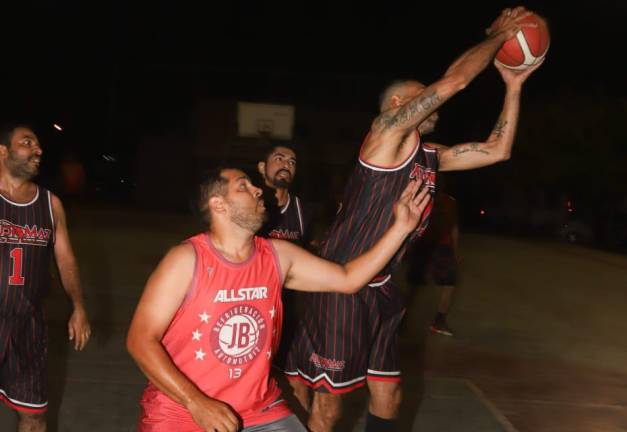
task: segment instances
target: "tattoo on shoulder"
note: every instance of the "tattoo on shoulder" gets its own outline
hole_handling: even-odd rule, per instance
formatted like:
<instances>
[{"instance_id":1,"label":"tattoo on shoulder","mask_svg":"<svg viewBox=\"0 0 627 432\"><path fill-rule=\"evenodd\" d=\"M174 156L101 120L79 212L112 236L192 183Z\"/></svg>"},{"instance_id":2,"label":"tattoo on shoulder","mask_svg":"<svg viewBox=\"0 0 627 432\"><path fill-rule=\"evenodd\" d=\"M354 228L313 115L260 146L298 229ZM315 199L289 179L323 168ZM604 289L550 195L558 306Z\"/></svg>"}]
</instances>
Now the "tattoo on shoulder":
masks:
<instances>
[{"instance_id":1,"label":"tattoo on shoulder","mask_svg":"<svg viewBox=\"0 0 627 432\"><path fill-rule=\"evenodd\" d=\"M489 151L479 147L479 143L470 143L463 145L457 146L453 148L453 153L455 157L456 157L469 152L480 153L487 155L490 155Z\"/></svg>"},{"instance_id":2,"label":"tattoo on shoulder","mask_svg":"<svg viewBox=\"0 0 627 432\"><path fill-rule=\"evenodd\" d=\"M500 138L504 135L506 126L508 122L505 120L500 120L499 118L499 120L496 124L492 132L495 135L499 138Z\"/></svg>"},{"instance_id":3,"label":"tattoo on shoulder","mask_svg":"<svg viewBox=\"0 0 627 432\"><path fill-rule=\"evenodd\" d=\"M419 96L401 107L394 115L384 114L377 119L380 125L385 129L389 129L409 121L413 118L422 113L430 111L440 103L441 99L437 92L433 91L428 94Z\"/></svg>"}]
</instances>

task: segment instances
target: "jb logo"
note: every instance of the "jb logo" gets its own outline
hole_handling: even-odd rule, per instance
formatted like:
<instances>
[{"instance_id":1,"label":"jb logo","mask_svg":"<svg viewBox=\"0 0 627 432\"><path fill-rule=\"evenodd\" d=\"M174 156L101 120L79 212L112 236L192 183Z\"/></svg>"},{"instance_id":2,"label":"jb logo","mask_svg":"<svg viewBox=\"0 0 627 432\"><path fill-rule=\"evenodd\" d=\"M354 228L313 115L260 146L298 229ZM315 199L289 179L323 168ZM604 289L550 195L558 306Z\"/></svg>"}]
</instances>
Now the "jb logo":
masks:
<instances>
[{"instance_id":1,"label":"jb logo","mask_svg":"<svg viewBox=\"0 0 627 432\"><path fill-rule=\"evenodd\" d=\"M251 361L263 350L267 335L267 328L265 320L259 310L252 306L236 306L223 313L217 320L212 330L210 340L211 348L214 356L227 365L242 365Z\"/></svg>"}]
</instances>

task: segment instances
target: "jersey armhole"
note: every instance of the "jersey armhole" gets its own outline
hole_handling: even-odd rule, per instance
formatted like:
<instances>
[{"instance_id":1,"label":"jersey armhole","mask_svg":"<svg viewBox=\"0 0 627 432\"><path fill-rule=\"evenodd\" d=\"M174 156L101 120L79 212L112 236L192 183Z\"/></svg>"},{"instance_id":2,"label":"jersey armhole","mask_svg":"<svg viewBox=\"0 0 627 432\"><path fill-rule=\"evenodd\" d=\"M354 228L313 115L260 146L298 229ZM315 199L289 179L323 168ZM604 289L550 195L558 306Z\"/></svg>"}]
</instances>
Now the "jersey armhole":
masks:
<instances>
[{"instance_id":1,"label":"jersey armhole","mask_svg":"<svg viewBox=\"0 0 627 432\"><path fill-rule=\"evenodd\" d=\"M361 165L373 171L385 172L389 172L398 171L402 169L408 165L415 157L419 150L422 144L421 135L418 132L417 142L416 140L415 146L410 154L404 161L399 164L395 166L381 166L369 163L365 161L362 157L363 152L363 148L368 137L364 141L361 147L359 152L359 156L358 160Z\"/></svg>"},{"instance_id":2,"label":"jersey armhole","mask_svg":"<svg viewBox=\"0 0 627 432\"><path fill-rule=\"evenodd\" d=\"M56 227L55 220L52 203L52 196L51 191L47 190L48 205L49 209L52 226L52 241L54 245L56 242Z\"/></svg>"},{"instance_id":3,"label":"jersey armhole","mask_svg":"<svg viewBox=\"0 0 627 432\"><path fill-rule=\"evenodd\" d=\"M191 282L188 290L182 302L180 307L182 308L186 306L196 294L198 285L198 276L201 274L199 270L199 266L201 265L199 258L201 255L198 250L198 246L194 242L190 240L186 240L183 244L191 244L193 248L195 256L195 261L193 273Z\"/></svg>"},{"instance_id":4,"label":"jersey armhole","mask_svg":"<svg viewBox=\"0 0 627 432\"><path fill-rule=\"evenodd\" d=\"M271 251L272 251L273 256L276 270L278 273L281 289L282 290L283 290L284 284L284 276L280 262L280 260L277 252L272 240L270 239L264 239L269 242Z\"/></svg>"}]
</instances>

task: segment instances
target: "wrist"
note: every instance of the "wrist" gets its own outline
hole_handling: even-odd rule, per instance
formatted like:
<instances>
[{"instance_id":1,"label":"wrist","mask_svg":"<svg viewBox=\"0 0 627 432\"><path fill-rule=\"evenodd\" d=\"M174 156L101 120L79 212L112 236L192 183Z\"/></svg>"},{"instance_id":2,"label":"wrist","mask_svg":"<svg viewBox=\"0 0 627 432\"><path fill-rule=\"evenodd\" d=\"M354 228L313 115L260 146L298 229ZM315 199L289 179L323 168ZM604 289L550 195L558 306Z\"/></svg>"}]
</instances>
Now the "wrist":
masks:
<instances>
[{"instance_id":1,"label":"wrist","mask_svg":"<svg viewBox=\"0 0 627 432\"><path fill-rule=\"evenodd\" d=\"M507 83L506 87L506 91L507 95L513 96L517 96L516 97L520 95L522 90L522 83Z\"/></svg>"},{"instance_id":2,"label":"wrist","mask_svg":"<svg viewBox=\"0 0 627 432\"><path fill-rule=\"evenodd\" d=\"M495 31L497 32L492 32L488 37L489 40L494 41L497 45L498 43L498 48L500 48L502 44L508 40L507 34L505 32L501 31Z\"/></svg>"},{"instance_id":3,"label":"wrist","mask_svg":"<svg viewBox=\"0 0 627 432\"><path fill-rule=\"evenodd\" d=\"M398 237L402 240L410 234L415 228L411 228L404 224L397 221L391 226L391 233L394 237Z\"/></svg>"},{"instance_id":4,"label":"wrist","mask_svg":"<svg viewBox=\"0 0 627 432\"><path fill-rule=\"evenodd\" d=\"M187 395L184 395L181 402L182 404L188 411L193 410L193 408L201 402L201 400L206 399L211 399L201 393L196 391L191 394Z\"/></svg>"},{"instance_id":5,"label":"wrist","mask_svg":"<svg viewBox=\"0 0 627 432\"><path fill-rule=\"evenodd\" d=\"M82 299L72 300L74 311L74 312L81 311L81 312L85 312L85 309L84 304Z\"/></svg>"}]
</instances>

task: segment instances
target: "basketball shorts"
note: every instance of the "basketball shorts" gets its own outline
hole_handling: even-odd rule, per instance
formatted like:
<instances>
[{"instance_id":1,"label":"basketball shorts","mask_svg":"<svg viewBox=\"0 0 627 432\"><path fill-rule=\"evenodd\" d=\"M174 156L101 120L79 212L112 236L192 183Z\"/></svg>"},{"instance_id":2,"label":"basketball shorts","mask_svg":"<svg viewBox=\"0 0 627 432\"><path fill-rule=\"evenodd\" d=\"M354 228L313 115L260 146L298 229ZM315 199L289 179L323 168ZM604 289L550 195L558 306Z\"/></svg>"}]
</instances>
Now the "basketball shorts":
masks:
<instances>
[{"instance_id":1,"label":"basketball shorts","mask_svg":"<svg viewBox=\"0 0 627 432\"><path fill-rule=\"evenodd\" d=\"M364 385L367 380L389 381L400 382L400 363L398 341L398 331L401 320L405 312L398 287L387 276L382 282L370 284L355 294L349 295L330 293L307 293L304 303L304 312L287 357L285 372L288 378L300 380L317 391L338 394L349 392Z\"/></svg>"},{"instance_id":2,"label":"basketball shorts","mask_svg":"<svg viewBox=\"0 0 627 432\"><path fill-rule=\"evenodd\" d=\"M20 411L34 413L46 412L47 406L47 338L45 322L42 313L31 316L23 317L0 317L0 399L11 408Z\"/></svg>"}]
</instances>

